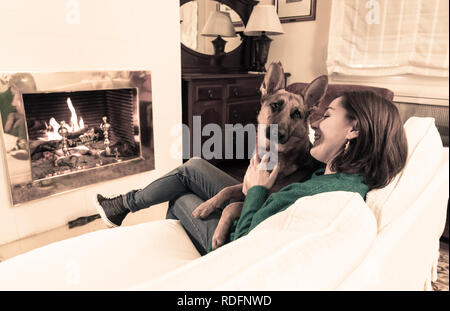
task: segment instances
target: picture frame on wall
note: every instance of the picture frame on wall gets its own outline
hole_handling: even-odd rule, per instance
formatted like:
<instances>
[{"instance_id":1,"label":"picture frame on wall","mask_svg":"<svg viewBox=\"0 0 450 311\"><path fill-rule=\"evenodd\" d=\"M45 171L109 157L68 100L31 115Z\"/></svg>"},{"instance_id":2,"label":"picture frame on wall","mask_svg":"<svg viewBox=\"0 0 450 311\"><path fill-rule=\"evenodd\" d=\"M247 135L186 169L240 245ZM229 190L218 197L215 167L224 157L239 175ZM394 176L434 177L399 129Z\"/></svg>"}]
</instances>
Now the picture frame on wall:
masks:
<instances>
[{"instance_id":1,"label":"picture frame on wall","mask_svg":"<svg viewBox=\"0 0 450 311\"><path fill-rule=\"evenodd\" d=\"M278 15L280 19L281 23L295 22L306 21L311 21L315 20L316 16L316 12L317 0L275 0L275 4Z\"/></svg>"}]
</instances>

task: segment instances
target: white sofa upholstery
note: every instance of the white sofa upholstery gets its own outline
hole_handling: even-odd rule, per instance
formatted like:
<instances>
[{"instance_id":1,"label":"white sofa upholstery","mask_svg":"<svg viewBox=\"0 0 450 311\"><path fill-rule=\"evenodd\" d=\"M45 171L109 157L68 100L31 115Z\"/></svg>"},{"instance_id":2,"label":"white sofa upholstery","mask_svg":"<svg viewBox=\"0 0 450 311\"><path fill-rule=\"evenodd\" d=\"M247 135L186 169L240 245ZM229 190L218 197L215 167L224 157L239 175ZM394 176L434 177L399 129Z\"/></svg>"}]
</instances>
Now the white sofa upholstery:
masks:
<instances>
[{"instance_id":1,"label":"white sofa upholstery","mask_svg":"<svg viewBox=\"0 0 450 311\"><path fill-rule=\"evenodd\" d=\"M359 264L367 254L376 236L376 221L359 194L347 192L331 192L300 199L288 209L270 218L247 235L209 254L160 277L132 288L142 290L256 290L326 290L338 286Z\"/></svg>"},{"instance_id":2,"label":"white sofa upholstery","mask_svg":"<svg viewBox=\"0 0 450 311\"><path fill-rule=\"evenodd\" d=\"M418 290L429 289L437 259L439 240L444 228L448 196L449 175L448 170L448 148L443 148L432 118L412 118L405 123L409 147L408 163L403 172L386 188L370 192L365 203L358 194L347 192L329 192L299 199L288 209L267 219L246 236L201 257L177 220L162 220L133 226L102 230L48 245L0 263L0 290L54 289L59 290L323 290Z\"/></svg>"}]
</instances>

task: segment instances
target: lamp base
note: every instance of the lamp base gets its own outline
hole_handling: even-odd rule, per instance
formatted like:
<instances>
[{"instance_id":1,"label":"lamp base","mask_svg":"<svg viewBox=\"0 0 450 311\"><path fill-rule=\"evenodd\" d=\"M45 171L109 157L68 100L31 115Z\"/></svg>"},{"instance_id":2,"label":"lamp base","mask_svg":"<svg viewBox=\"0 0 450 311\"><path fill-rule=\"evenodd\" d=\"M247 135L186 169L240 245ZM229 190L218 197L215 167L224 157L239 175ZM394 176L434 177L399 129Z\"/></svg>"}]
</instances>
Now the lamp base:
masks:
<instances>
[{"instance_id":1,"label":"lamp base","mask_svg":"<svg viewBox=\"0 0 450 311\"><path fill-rule=\"evenodd\" d=\"M214 47L214 54L211 59L210 64L211 66L215 67L219 70L223 68L222 62L226 54L224 51L225 46L227 42L227 41L223 40L221 36L219 35L218 34L217 38L212 41L211 41Z\"/></svg>"},{"instance_id":2,"label":"lamp base","mask_svg":"<svg viewBox=\"0 0 450 311\"><path fill-rule=\"evenodd\" d=\"M261 36L256 39L256 70L262 72L266 72L265 65L266 64L271 43L273 40L271 39L263 32Z\"/></svg>"}]
</instances>

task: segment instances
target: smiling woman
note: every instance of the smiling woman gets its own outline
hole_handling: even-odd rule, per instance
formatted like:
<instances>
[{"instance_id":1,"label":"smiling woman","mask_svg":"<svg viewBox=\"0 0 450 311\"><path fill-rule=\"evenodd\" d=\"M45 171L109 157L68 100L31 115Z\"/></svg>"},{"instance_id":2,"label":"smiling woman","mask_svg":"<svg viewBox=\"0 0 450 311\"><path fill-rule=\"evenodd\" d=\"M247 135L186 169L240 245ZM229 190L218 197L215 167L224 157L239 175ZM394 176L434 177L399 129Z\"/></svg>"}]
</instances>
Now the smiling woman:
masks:
<instances>
[{"instance_id":1,"label":"smiling woman","mask_svg":"<svg viewBox=\"0 0 450 311\"><path fill-rule=\"evenodd\" d=\"M322 119L312 124L312 128L315 130L314 138L315 138L313 147L311 149L311 155L316 159L324 163L327 163L327 168L326 173L331 171L330 164L333 159L341 152L344 145L345 145L344 150L347 151L350 140L355 138L358 136L358 132L355 127L356 125L356 120L349 120L347 117L347 113L342 104L343 97L337 97L328 107Z\"/></svg>"},{"instance_id":2,"label":"smiling woman","mask_svg":"<svg viewBox=\"0 0 450 311\"><path fill-rule=\"evenodd\" d=\"M393 103L371 92L347 92L334 100L325 113L323 118L315 122L311 126L317 132L316 137L318 141L311 150L311 154L327 164L326 173L336 172L355 173L362 174L366 184L373 188L380 188L388 184L405 165L408 151L406 138L399 112Z\"/></svg>"}]
</instances>

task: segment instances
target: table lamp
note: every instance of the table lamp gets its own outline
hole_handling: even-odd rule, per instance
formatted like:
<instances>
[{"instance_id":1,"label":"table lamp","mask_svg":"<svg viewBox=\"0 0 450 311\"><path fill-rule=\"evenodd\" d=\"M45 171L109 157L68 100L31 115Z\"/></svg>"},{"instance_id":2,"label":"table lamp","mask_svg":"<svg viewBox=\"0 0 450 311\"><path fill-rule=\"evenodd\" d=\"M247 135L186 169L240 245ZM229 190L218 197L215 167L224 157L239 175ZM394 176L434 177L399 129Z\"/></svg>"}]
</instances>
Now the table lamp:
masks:
<instances>
[{"instance_id":1,"label":"table lamp","mask_svg":"<svg viewBox=\"0 0 450 311\"><path fill-rule=\"evenodd\" d=\"M258 5L253 8L251 15L244 31L244 34L248 36L253 36L257 37L256 40L255 51L256 71L265 72L265 64L266 64L270 46L272 40L266 35L279 35L284 33L281 23L273 5Z\"/></svg>"},{"instance_id":2,"label":"table lamp","mask_svg":"<svg viewBox=\"0 0 450 311\"><path fill-rule=\"evenodd\" d=\"M211 41L214 47L214 55L211 61L211 65L220 68L222 67L222 61L226 53L224 52L225 46L227 41L223 40L222 37L235 37L237 36L229 14L230 13L218 11L213 11L209 16L207 21L202 31L201 36L216 37L213 41Z\"/></svg>"}]
</instances>

